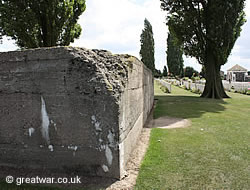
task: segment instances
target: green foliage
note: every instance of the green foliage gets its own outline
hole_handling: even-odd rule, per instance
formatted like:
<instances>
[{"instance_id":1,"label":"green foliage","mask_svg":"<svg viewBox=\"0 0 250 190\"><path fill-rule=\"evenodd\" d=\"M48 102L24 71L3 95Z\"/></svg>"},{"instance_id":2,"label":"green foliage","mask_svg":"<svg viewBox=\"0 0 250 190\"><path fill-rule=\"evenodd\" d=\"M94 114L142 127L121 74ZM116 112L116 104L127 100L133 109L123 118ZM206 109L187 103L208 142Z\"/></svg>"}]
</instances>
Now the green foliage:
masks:
<instances>
[{"instance_id":1,"label":"green foliage","mask_svg":"<svg viewBox=\"0 0 250 190\"><path fill-rule=\"evenodd\" d=\"M154 77L157 78L161 78L162 76L161 70L159 70L155 69L154 73Z\"/></svg>"},{"instance_id":2,"label":"green foliage","mask_svg":"<svg viewBox=\"0 0 250 190\"><path fill-rule=\"evenodd\" d=\"M241 27L245 22L245 15L243 9L245 0L229 0L225 1L217 0L210 1L196 0L161 0L161 9L169 11L170 15L168 17L168 24L170 28L177 40L183 47L185 54L196 57L200 64L204 64L206 60L205 53L209 44L214 49L213 53L217 54L221 65L225 64L235 42L239 36L241 31Z\"/></svg>"},{"instance_id":3,"label":"green foliage","mask_svg":"<svg viewBox=\"0 0 250 190\"><path fill-rule=\"evenodd\" d=\"M229 91L231 92L243 94L248 95L250 94L250 88L246 89L248 88L244 89L237 90L232 86L231 90Z\"/></svg>"},{"instance_id":4,"label":"green foliage","mask_svg":"<svg viewBox=\"0 0 250 190\"><path fill-rule=\"evenodd\" d=\"M155 66L154 49L154 42L152 26L148 20L146 18L144 21L144 28L140 37L141 47L140 52L141 60L153 73L154 75L155 70Z\"/></svg>"},{"instance_id":5,"label":"green foliage","mask_svg":"<svg viewBox=\"0 0 250 190\"><path fill-rule=\"evenodd\" d=\"M205 77L205 67L203 65L200 73L201 77Z\"/></svg>"},{"instance_id":6,"label":"green foliage","mask_svg":"<svg viewBox=\"0 0 250 190\"><path fill-rule=\"evenodd\" d=\"M2 43L3 31L1 27L0 28L0 45ZM1 23L1 19L0 21ZM1 18L1 17L0 16L0 18Z\"/></svg>"},{"instance_id":7,"label":"green foliage","mask_svg":"<svg viewBox=\"0 0 250 190\"><path fill-rule=\"evenodd\" d=\"M205 82L206 79L205 78L201 78L201 81Z\"/></svg>"},{"instance_id":8,"label":"green foliage","mask_svg":"<svg viewBox=\"0 0 250 190\"><path fill-rule=\"evenodd\" d=\"M162 76L166 77L167 75L168 77L168 71L166 66L164 66Z\"/></svg>"},{"instance_id":9,"label":"green foliage","mask_svg":"<svg viewBox=\"0 0 250 190\"><path fill-rule=\"evenodd\" d=\"M186 68L185 66L184 72L184 76L187 77L192 78L192 76L198 76L198 71L196 71L193 67L187 66Z\"/></svg>"},{"instance_id":10,"label":"green foliage","mask_svg":"<svg viewBox=\"0 0 250 190\"><path fill-rule=\"evenodd\" d=\"M171 30L169 34L168 32L167 45L167 52L166 50L167 58L167 63L169 70L170 73L174 76L181 76L183 73L183 65L184 67L183 60L183 56L182 58L183 53L181 49L181 46L176 44L175 42L175 38L174 37L171 33Z\"/></svg>"},{"instance_id":11,"label":"green foliage","mask_svg":"<svg viewBox=\"0 0 250 190\"><path fill-rule=\"evenodd\" d=\"M247 95L250 95L250 88L248 88L246 92Z\"/></svg>"},{"instance_id":12,"label":"green foliage","mask_svg":"<svg viewBox=\"0 0 250 190\"><path fill-rule=\"evenodd\" d=\"M155 80L156 84L158 85L162 92L167 93L171 93L167 87L162 85L158 80Z\"/></svg>"},{"instance_id":13,"label":"green foliage","mask_svg":"<svg viewBox=\"0 0 250 190\"><path fill-rule=\"evenodd\" d=\"M225 64L238 37L240 36L241 28L245 22L245 14L243 10L245 0L226 0L228 1L216 0L211 1L205 0L161 0L161 8L169 13L167 17L167 22L169 29L174 36L178 44L182 46L185 54L196 58L200 64L204 65L206 73L206 85L202 97L211 98L224 98L228 97L224 91L220 77L220 66Z\"/></svg>"},{"instance_id":14,"label":"green foliage","mask_svg":"<svg viewBox=\"0 0 250 190\"><path fill-rule=\"evenodd\" d=\"M170 92L167 87L161 85L160 88L164 93L170 93Z\"/></svg>"},{"instance_id":15,"label":"green foliage","mask_svg":"<svg viewBox=\"0 0 250 190\"><path fill-rule=\"evenodd\" d=\"M193 88L192 87L191 92L198 94L201 94L200 90L195 88Z\"/></svg>"},{"instance_id":16,"label":"green foliage","mask_svg":"<svg viewBox=\"0 0 250 190\"><path fill-rule=\"evenodd\" d=\"M47 1L43 0L20 0L16 1L8 0L0 0L0 36L6 35L10 37L15 40L17 45L22 48L50 47L53 46L66 46L75 40L74 39L79 37L81 33L81 26L77 22L80 16L84 11L86 7L85 0L51 0Z\"/></svg>"},{"instance_id":17,"label":"green foliage","mask_svg":"<svg viewBox=\"0 0 250 190\"><path fill-rule=\"evenodd\" d=\"M179 87L186 90L186 86L184 85L182 85Z\"/></svg>"},{"instance_id":18,"label":"green foliage","mask_svg":"<svg viewBox=\"0 0 250 190\"><path fill-rule=\"evenodd\" d=\"M191 78L193 82L201 80L200 79L200 77L196 76L197 77L193 76Z\"/></svg>"}]
</instances>

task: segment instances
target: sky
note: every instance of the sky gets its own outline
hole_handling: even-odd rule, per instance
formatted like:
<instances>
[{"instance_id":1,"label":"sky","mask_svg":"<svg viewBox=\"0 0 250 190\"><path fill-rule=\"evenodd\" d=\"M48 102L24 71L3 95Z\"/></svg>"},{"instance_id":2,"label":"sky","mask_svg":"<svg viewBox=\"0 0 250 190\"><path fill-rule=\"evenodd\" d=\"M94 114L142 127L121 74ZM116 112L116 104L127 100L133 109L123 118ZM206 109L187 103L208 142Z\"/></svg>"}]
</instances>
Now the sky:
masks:
<instances>
[{"instance_id":1,"label":"sky","mask_svg":"<svg viewBox=\"0 0 250 190\"><path fill-rule=\"evenodd\" d=\"M70 44L71 46L84 47L90 49L107 49L113 53L124 54L122 53L134 55L140 59L139 53L140 49L140 36L144 26L144 19L147 18L152 25L153 29L155 44L155 62L156 68L162 70L166 62L166 42L168 29L165 23L166 12L162 11L160 8L160 0L100 0L86 0L86 10L81 16L78 22L82 27L83 31L79 39L76 39L74 43ZM250 70L250 0L246 0L246 6L245 11L249 22L245 23L241 35L237 41L227 62L222 68L223 72L237 64L238 64ZM0 44L0 51L12 51L17 49L17 46L15 46L14 41L4 38L3 44ZM188 58L184 57L184 65L193 67L198 71L200 71L201 67L194 58Z\"/></svg>"}]
</instances>

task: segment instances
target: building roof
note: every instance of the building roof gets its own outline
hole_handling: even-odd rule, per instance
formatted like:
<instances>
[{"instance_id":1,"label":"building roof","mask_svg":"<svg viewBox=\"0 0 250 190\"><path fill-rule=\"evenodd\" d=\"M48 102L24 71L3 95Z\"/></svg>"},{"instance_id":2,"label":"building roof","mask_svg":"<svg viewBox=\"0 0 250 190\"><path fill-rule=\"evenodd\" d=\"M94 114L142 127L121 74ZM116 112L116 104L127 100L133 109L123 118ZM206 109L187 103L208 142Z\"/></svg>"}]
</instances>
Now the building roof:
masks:
<instances>
[{"instance_id":1,"label":"building roof","mask_svg":"<svg viewBox=\"0 0 250 190\"><path fill-rule=\"evenodd\" d=\"M237 64L228 70L226 71L238 71L247 72L248 70Z\"/></svg>"}]
</instances>

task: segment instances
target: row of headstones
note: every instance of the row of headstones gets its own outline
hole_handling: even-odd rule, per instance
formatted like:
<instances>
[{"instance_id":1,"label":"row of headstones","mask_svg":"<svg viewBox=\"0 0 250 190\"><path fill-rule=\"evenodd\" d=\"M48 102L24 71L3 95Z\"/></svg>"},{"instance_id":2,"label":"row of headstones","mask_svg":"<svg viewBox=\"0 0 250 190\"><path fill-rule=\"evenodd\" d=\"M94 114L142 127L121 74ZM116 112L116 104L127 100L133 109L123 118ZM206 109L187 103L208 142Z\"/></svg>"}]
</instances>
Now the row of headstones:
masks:
<instances>
[{"instance_id":1,"label":"row of headstones","mask_svg":"<svg viewBox=\"0 0 250 190\"><path fill-rule=\"evenodd\" d=\"M190 81L181 80L171 79L165 79L166 82L177 86L181 86L179 87L183 86L186 88L184 89L195 91L199 91L197 92L202 93L204 91L205 85L203 84L198 83L194 83Z\"/></svg>"},{"instance_id":2,"label":"row of headstones","mask_svg":"<svg viewBox=\"0 0 250 190\"><path fill-rule=\"evenodd\" d=\"M166 82L172 84L176 85L177 86L185 86L186 89L200 92L201 94L204 90L205 86L205 84L191 82L191 81L178 80L174 79L165 79ZM222 81L224 89L228 91L232 91L233 90L237 92L242 92L250 88L250 83L244 82L233 82L229 83L228 81L223 81L225 80Z\"/></svg>"},{"instance_id":3,"label":"row of headstones","mask_svg":"<svg viewBox=\"0 0 250 190\"><path fill-rule=\"evenodd\" d=\"M167 88L168 92L171 93L171 83L168 82L164 80L160 79L156 79L157 82L161 84L159 85L165 86L163 87Z\"/></svg>"},{"instance_id":4,"label":"row of headstones","mask_svg":"<svg viewBox=\"0 0 250 190\"><path fill-rule=\"evenodd\" d=\"M249 87L250 89L250 83L248 82L233 82L229 83L228 81L223 80L222 82L225 90L229 91L233 90L238 92L242 92L248 89Z\"/></svg>"}]
</instances>

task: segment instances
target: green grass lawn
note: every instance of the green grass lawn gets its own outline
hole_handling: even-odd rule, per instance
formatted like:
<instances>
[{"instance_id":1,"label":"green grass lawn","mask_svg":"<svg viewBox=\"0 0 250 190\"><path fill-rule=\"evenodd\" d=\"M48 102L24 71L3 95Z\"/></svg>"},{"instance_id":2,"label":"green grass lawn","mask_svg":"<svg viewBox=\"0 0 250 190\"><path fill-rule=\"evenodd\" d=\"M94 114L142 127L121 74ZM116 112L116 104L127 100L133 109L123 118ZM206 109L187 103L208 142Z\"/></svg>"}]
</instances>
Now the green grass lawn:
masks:
<instances>
[{"instance_id":1,"label":"green grass lawn","mask_svg":"<svg viewBox=\"0 0 250 190\"><path fill-rule=\"evenodd\" d=\"M164 94L155 84L155 95L158 100L154 113L154 117L168 116L189 119L192 121L192 126L188 128L176 129L152 129L149 147L141 167L139 175L137 179L136 189L154 190L181 189L185 190L194 189L201 190L205 189L214 190L235 190L250 189L250 96L233 93L228 93L231 98L222 100L214 100L201 98L195 94L177 87L172 87L172 94Z\"/></svg>"}]
</instances>

